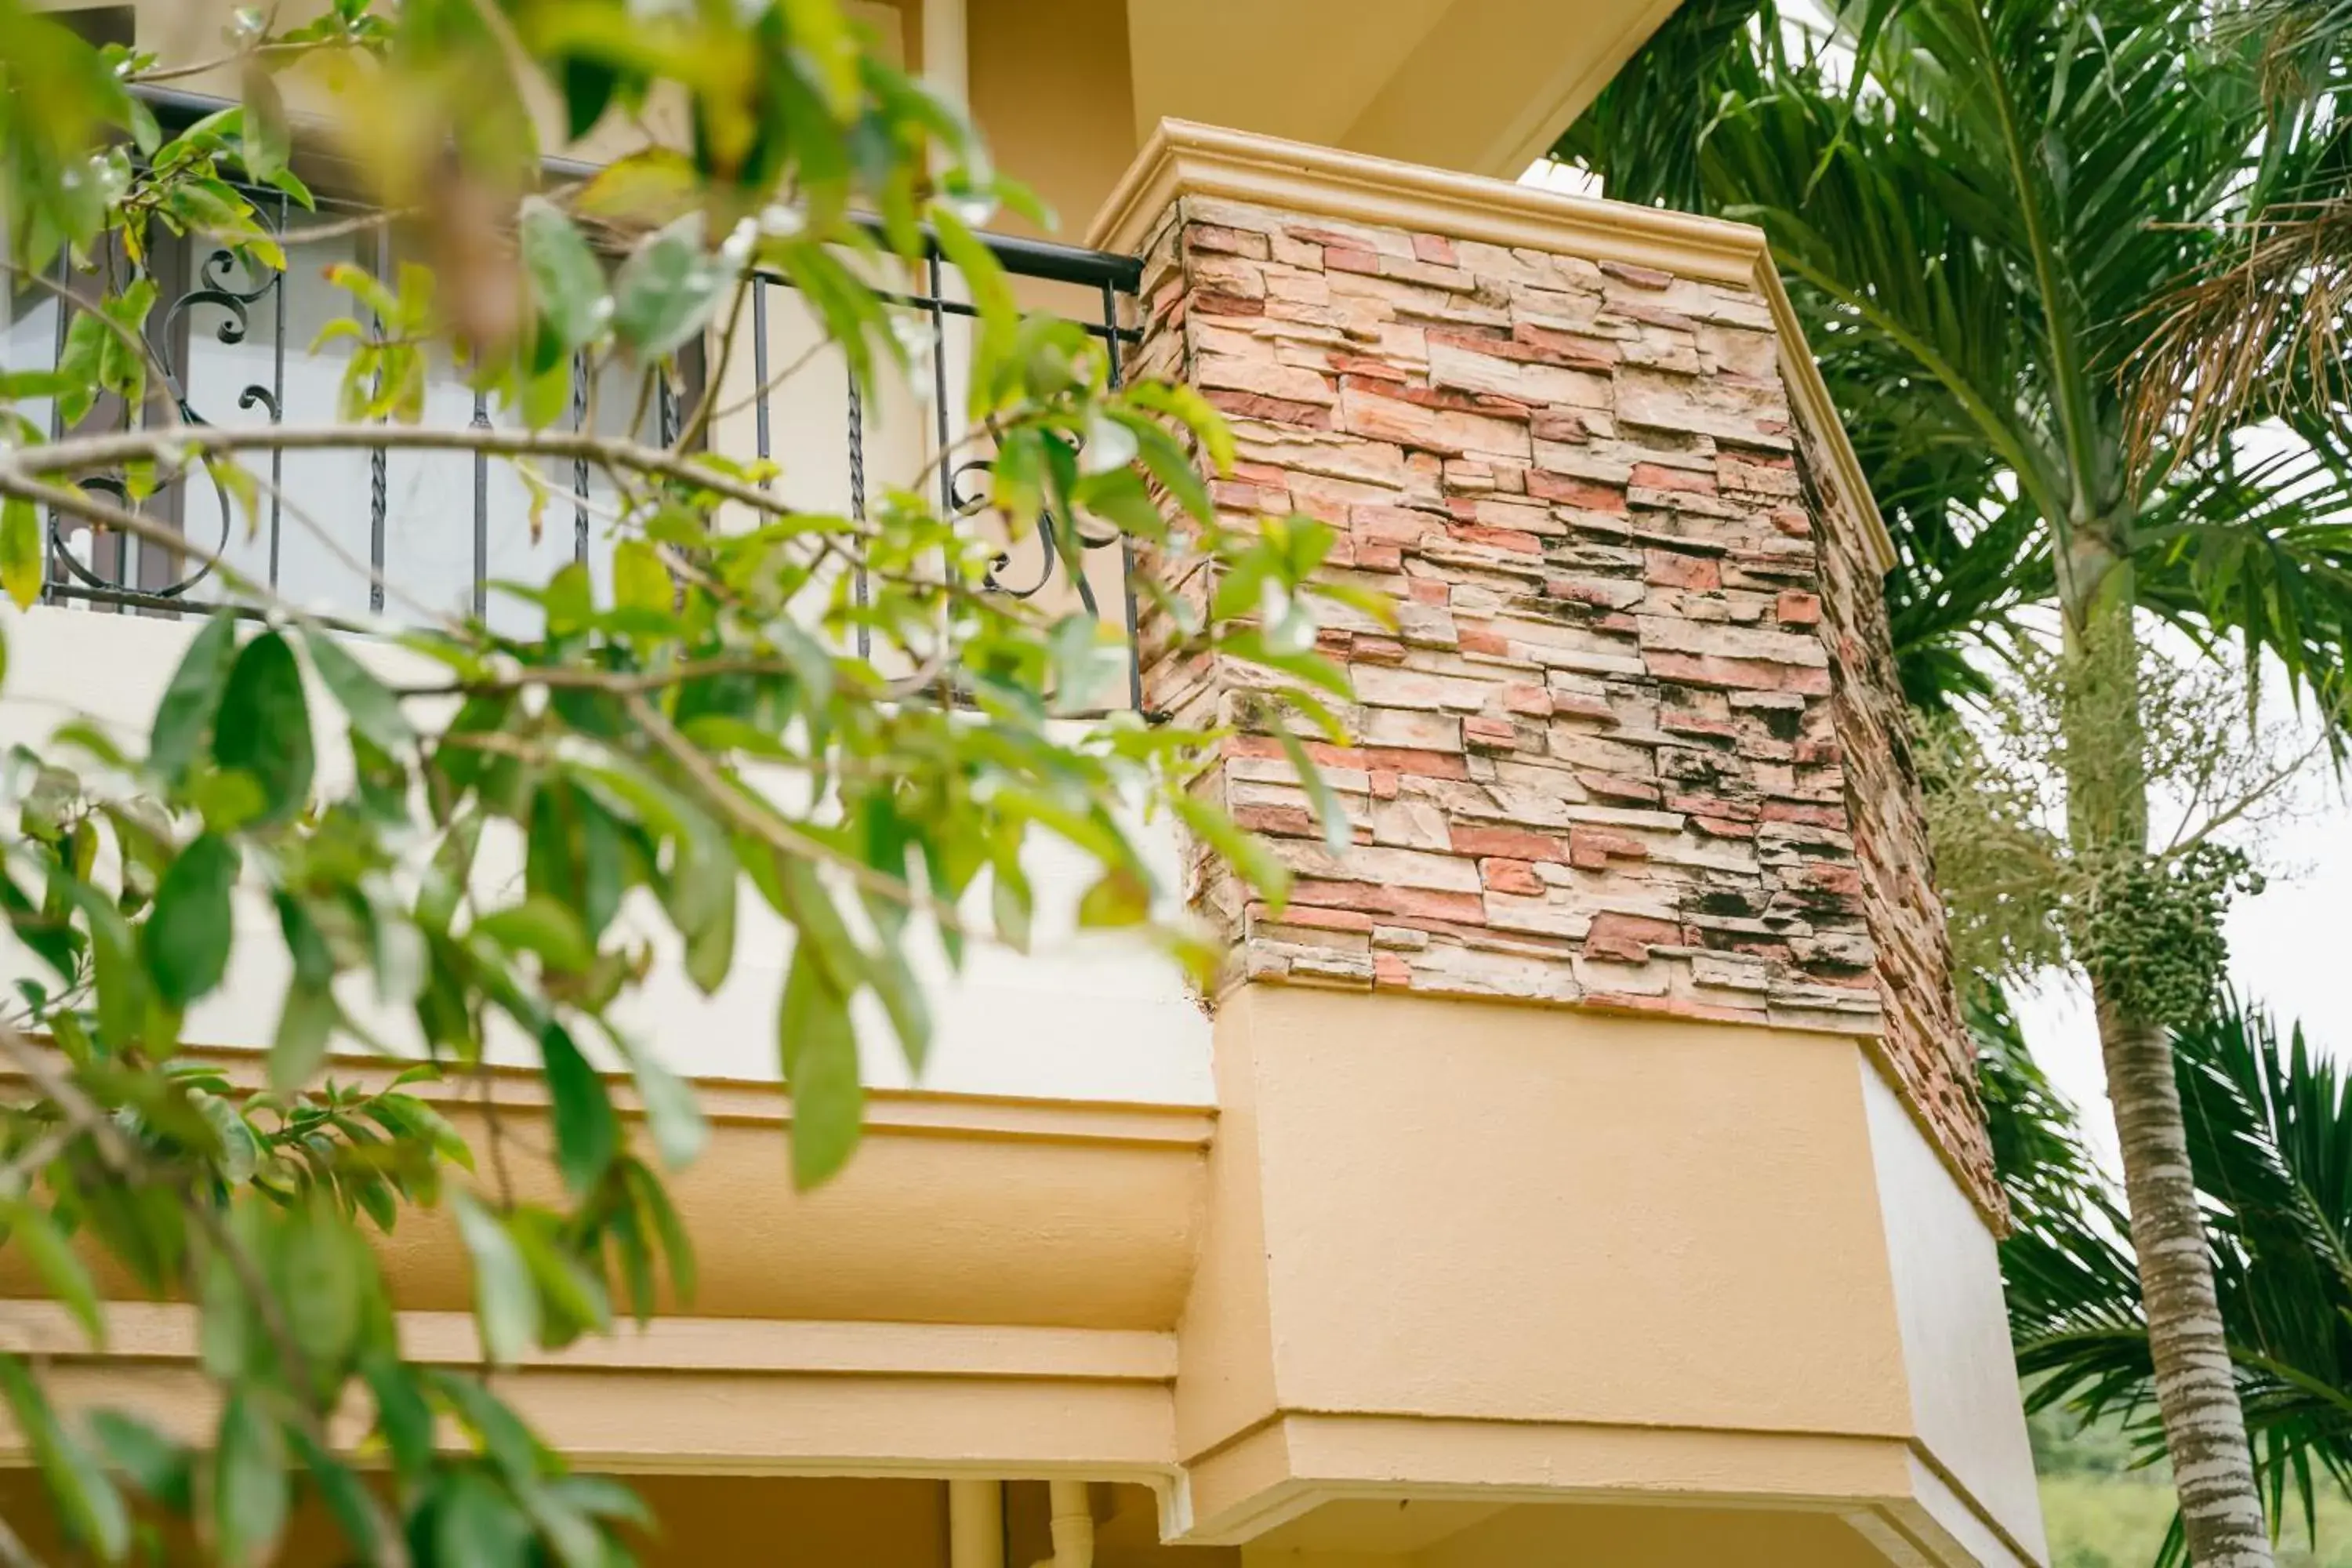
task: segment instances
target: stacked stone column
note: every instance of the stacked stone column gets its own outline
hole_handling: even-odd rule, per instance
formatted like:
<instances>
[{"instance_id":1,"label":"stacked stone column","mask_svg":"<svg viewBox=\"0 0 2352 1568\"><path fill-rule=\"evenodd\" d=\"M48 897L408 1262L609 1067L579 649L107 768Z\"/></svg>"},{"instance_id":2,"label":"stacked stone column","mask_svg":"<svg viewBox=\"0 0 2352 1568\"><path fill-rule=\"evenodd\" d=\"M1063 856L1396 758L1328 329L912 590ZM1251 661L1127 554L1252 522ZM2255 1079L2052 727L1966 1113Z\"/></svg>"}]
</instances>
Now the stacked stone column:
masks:
<instances>
[{"instance_id":1,"label":"stacked stone column","mask_svg":"<svg viewBox=\"0 0 2352 1568\"><path fill-rule=\"evenodd\" d=\"M1660 265L1659 215L1493 188L1500 219L1481 221L1475 183L1440 175L1442 201L1364 194L1387 166L1296 152L1282 177L1164 180L1159 210L1126 218L1146 256L1139 371L1193 385L1233 423L1241 457L1216 497L1234 519L1303 510L1339 531L1329 569L1390 598L1397 625L1334 615L1322 642L1354 681L1349 743L1311 748L1350 817L1352 843L1328 851L1245 669L1146 655L1146 704L1185 721L1236 727L1204 787L1274 844L1297 878L1285 910L1251 900L1207 855L1194 863L1195 897L1234 936L1234 983L1307 984L1580 1006L1864 1036L1979 1202L2000 1210L1952 984L1879 592L1880 539L1794 333L1777 314L1769 277L1723 262L1747 232L1709 225L1696 267ZM1558 207L1557 242L1540 244L1545 201Z\"/></svg>"}]
</instances>

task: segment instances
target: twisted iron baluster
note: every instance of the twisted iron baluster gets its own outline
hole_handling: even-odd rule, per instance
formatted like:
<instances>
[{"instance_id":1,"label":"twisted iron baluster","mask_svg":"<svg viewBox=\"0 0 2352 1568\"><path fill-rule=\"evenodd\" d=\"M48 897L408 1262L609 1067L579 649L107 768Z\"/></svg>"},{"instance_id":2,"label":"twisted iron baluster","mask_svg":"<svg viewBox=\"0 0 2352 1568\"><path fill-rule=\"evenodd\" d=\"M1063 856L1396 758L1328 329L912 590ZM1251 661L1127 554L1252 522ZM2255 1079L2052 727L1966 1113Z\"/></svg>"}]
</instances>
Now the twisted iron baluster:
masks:
<instances>
[{"instance_id":1,"label":"twisted iron baluster","mask_svg":"<svg viewBox=\"0 0 2352 1568\"><path fill-rule=\"evenodd\" d=\"M488 455L478 449L473 456L473 563L471 600L473 615L478 618L486 616L488 565ZM475 393L470 429L486 432L491 428L486 395Z\"/></svg>"},{"instance_id":2,"label":"twisted iron baluster","mask_svg":"<svg viewBox=\"0 0 2352 1568\"><path fill-rule=\"evenodd\" d=\"M388 510L388 449L380 446L372 450L370 472L371 507L369 598L371 612L381 615L383 610ZM375 269L378 279L389 279L392 270L390 229L378 228L375 247ZM376 333L381 338L384 324L380 313L374 317ZM373 391L380 396L382 390L382 374L379 370Z\"/></svg>"},{"instance_id":3,"label":"twisted iron baluster","mask_svg":"<svg viewBox=\"0 0 2352 1568\"><path fill-rule=\"evenodd\" d=\"M583 456L574 457L572 480L575 500L574 561L585 564L589 554L590 521L586 502L590 480L588 459ZM573 357L572 418L574 433L587 435L587 410L589 388L588 361L583 352Z\"/></svg>"}]
</instances>

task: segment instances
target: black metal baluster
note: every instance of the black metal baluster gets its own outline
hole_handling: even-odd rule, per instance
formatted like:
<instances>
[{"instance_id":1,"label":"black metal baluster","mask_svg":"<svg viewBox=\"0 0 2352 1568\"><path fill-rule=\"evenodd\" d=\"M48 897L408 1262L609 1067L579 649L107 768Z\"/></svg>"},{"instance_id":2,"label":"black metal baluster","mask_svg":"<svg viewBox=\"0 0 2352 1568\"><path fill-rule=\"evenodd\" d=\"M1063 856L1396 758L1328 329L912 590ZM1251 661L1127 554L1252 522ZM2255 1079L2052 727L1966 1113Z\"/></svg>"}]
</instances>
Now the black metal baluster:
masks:
<instances>
[{"instance_id":1,"label":"black metal baluster","mask_svg":"<svg viewBox=\"0 0 2352 1568\"><path fill-rule=\"evenodd\" d=\"M54 364L61 367L69 329L68 295L63 291L71 281L67 255L61 250L56 264L57 279L60 291L55 298L56 321ZM53 556L68 548L59 534L60 520L55 508L48 509L46 537L48 545L42 553L43 600L51 603L58 602L58 583L53 580ZM61 405L57 395L51 395L50 437L53 443L63 438Z\"/></svg>"},{"instance_id":2,"label":"black metal baluster","mask_svg":"<svg viewBox=\"0 0 2352 1568\"><path fill-rule=\"evenodd\" d=\"M769 401L769 342L766 280L755 276L751 283L753 325L753 370L755 382L754 403L757 458L764 461L772 458L771 410ZM767 489L768 481L764 478L760 481L761 489Z\"/></svg>"},{"instance_id":3,"label":"black metal baluster","mask_svg":"<svg viewBox=\"0 0 2352 1568\"><path fill-rule=\"evenodd\" d=\"M946 359L945 305L942 289L942 267L936 249L928 259L929 310L931 320L935 416L938 445L938 468L942 508L951 514L956 507L949 452L951 442L949 409L949 376Z\"/></svg>"},{"instance_id":4,"label":"black metal baluster","mask_svg":"<svg viewBox=\"0 0 2352 1568\"><path fill-rule=\"evenodd\" d=\"M281 268L274 285L272 397L269 407L270 424L282 424L285 403L288 317L287 273ZM271 485L268 584L274 592L279 584L282 514L284 449L274 446L270 450ZM281 237L287 232L289 198L281 190L277 202L277 231Z\"/></svg>"},{"instance_id":5,"label":"black metal baluster","mask_svg":"<svg viewBox=\"0 0 2352 1568\"><path fill-rule=\"evenodd\" d=\"M950 381L947 359L946 308L943 268L939 252L935 247L927 259L928 302L932 341L934 422L937 444L936 461L943 516L952 519L958 510L954 482L954 466L950 460L950 448L952 441L949 408Z\"/></svg>"},{"instance_id":6,"label":"black metal baluster","mask_svg":"<svg viewBox=\"0 0 2352 1568\"><path fill-rule=\"evenodd\" d=\"M369 601L371 612L379 615L384 610L384 580L388 511L388 449L379 446L371 452L371 509ZM390 287L392 269L390 228L379 227L374 248L377 279ZM375 330L380 337L384 328L381 315L375 317ZM381 391L380 374L376 388Z\"/></svg>"},{"instance_id":7,"label":"black metal baluster","mask_svg":"<svg viewBox=\"0 0 2352 1568\"><path fill-rule=\"evenodd\" d=\"M1139 711L1143 705L1133 539L1121 530L1121 565L1126 637L1129 661L1129 682L1130 706ZM1107 279L1100 286L1106 331L1105 341L1108 362L1108 385L1116 391L1123 383L1120 352L1118 295L1112 282ZM1083 554L1077 563L1079 572L1084 572Z\"/></svg>"},{"instance_id":8,"label":"black metal baluster","mask_svg":"<svg viewBox=\"0 0 2352 1568\"><path fill-rule=\"evenodd\" d=\"M486 615L488 566L488 456L478 450L473 456L473 540L472 612L478 618ZM491 428L486 395L478 392L474 396L471 429L486 431Z\"/></svg>"},{"instance_id":9,"label":"black metal baluster","mask_svg":"<svg viewBox=\"0 0 2352 1568\"><path fill-rule=\"evenodd\" d=\"M584 455L574 458L572 468L572 487L574 498L574 561L584 565L588 558L590 540L590 515L586 505L590 482L589 462ZM587 435L589 381L588 361L584 353L576 353L573 359L572 418L574 434Z\"/></svg>"},{"instance_id":10,"label":"black metal baluster","mask_svg":"<svg viewBox=\"0 0 2352 1568\"><path fill-rule=\"evenodd\" d=\"M849 472L852 518L862 522L866 515L866 491L863 435L863 398L855 365L847 370L847 405L849 437ZM859 563L855 574L854 589L855 603L862 609L870 603L870 581L864 563L865 549L862 537L856 545ZM856 635L860 658L871 658L871 629L861 621Z\"/></svg>"}]
</instances>

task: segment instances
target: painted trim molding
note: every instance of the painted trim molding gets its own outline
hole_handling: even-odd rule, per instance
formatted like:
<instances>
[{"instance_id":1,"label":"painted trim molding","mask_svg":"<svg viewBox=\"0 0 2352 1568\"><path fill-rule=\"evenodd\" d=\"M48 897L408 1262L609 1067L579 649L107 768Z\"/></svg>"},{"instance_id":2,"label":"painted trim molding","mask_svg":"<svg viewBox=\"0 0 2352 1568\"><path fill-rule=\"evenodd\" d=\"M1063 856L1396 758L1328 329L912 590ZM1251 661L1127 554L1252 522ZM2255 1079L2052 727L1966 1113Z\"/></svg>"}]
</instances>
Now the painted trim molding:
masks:
<instances>
[{"instance_id":1,"label":"painted trim molding","mask_svg":"<svg viewBox=\"0 0 2352 1568\"><path fill-rule=\"evenodd\" d=\"M1088 247L1139 253L1180 195L1202 195L1419 232L1649 268L1708 281L1752 286L1767 300L1775 322L1792 412L1817 433L1885 571L1896 564L1894 546L1787 296L1763 231L1754 226L1589 197L1178 120L1163 120L1105 203L1086 234Z\"/></svg>"},{"instance_id":2,"label":"painted trim molding","mask_svg":"<svg viewBox=\"0 0 2352 1568\"><path fill-rule=\"evenodd\" d=\"M530 1352L519 1366L638 1373L678 1372L1118 1383L1166 1386L1177 1373L1176 1341L1172 1332L1028 1326L663 1317L641 1330L583 1339L561 1353ZM110 1363L193 1364L198 1354L196 1314L186 1304L128 1300L109 1302L107 1349L95 1355L67 1309L51 1300L0 1300L0 1351L53 1360L99 1360ZM483 1354L472 1313L450 1310L408 1310L397 1314L402 1344L412 1360L437 1365L479 1365Z\"/></svg>"},{"instance_id":3,"label":"painted trim molding","mask_svg":"<svg viewBox=\"0 0 2352 1568\"><path fill-rule=\"evenodd\" d=\"M866 1129L868 1133L966 1140L1035 1142L1206 1151L1213 1140L1218 1113L1213 1107L1155 1102L1048 1099L880 1087L866 1089ZM790 1093L781 1083L760 1084L688 1074L705 1116L714 1125L788 1128L793 1119ZM517 1067L485 1065L488 1101L501 1110L544 1111L551 1101L544 1081L535 1071ZM266 1086L266 1055L258 1048L210 1045L184 1049L181 1056L215 1068L238 1089L257 1091ZM352 1087L382 1090L414 1062L338 1056L330 1075ZM414 1082L405 1092L462 1111L483 1103L485 1096L469 1078ZM603 1074L614 1106L625 1118L643 1119L643 1106L633 1079L625 1074ZM24 1082L20 1071L0 1067L0 1085Z\"/></svg>"}]
</instances>

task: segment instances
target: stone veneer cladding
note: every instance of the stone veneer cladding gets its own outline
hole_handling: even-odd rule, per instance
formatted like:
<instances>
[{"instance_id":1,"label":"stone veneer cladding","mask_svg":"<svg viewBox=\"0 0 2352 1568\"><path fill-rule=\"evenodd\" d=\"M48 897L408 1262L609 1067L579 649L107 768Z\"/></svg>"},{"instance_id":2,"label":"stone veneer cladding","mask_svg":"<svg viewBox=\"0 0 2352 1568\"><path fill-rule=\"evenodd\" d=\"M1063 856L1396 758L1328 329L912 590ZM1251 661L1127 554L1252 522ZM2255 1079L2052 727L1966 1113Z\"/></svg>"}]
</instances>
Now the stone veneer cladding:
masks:
<instances>
[{"instance_id":1,"label":"stone veneer cladding","mask_svg":"<svg viewBox=\"0 0 2352 1568\"><path fill-rule=\"evenodd\" d=\"M1204 854L1192 864L1192 898L1233 931L1243 978L1585 1005L1866 1035L1987 1213L2001 1213L1958 1015L1867 526L1792 416L1770 302L1755 287L1182 194L1147 244L1138 372L1194 385L1233 422L1240 459L1216 497L1235 516L1300 510L1339 530L1329 567L1391 598L1399 626L1337 616L1323 643L1352 674L1351 745L1314 748L1353 826L1353 845L1329 854L1280 749L1263 731L1244 668L1143 652L1147 708L1241 729L1202 785L1273 844L1298 878L1288 907L1276 916Z\"/></svg>"}]
</instances>

